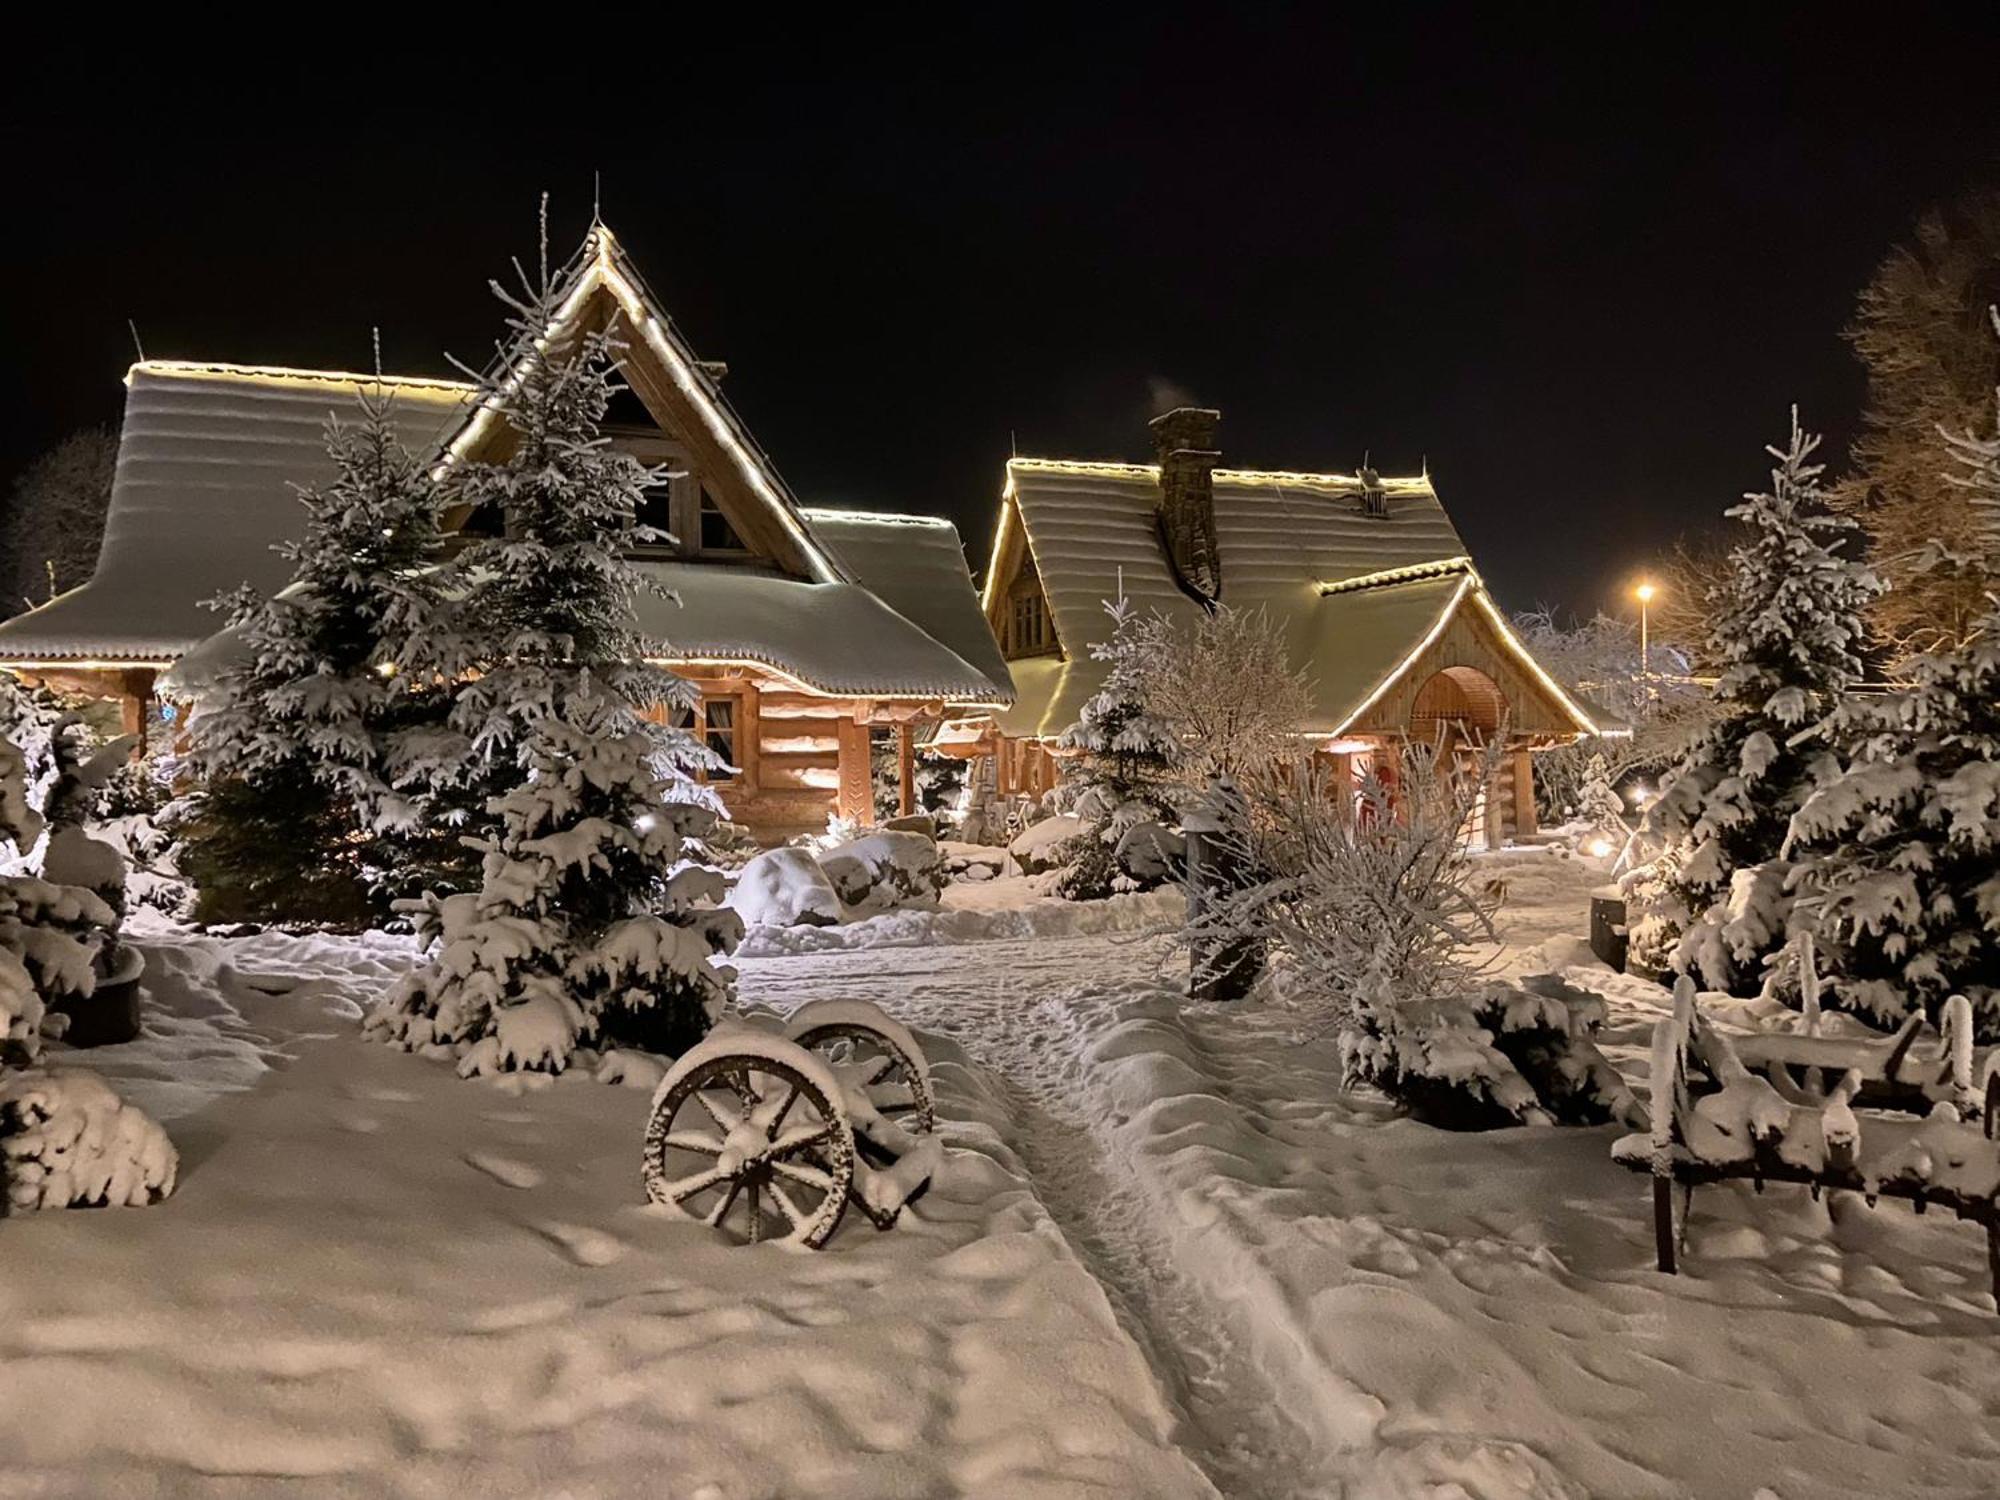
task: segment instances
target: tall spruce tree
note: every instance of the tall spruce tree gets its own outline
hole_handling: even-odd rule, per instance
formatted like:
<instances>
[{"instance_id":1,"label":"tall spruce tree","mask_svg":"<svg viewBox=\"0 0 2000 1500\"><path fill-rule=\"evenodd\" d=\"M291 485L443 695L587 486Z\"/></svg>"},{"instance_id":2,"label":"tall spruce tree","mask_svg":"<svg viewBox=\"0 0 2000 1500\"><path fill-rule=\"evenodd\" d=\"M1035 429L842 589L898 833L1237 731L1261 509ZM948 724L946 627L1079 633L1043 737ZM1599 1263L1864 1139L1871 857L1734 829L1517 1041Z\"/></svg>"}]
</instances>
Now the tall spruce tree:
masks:
<instances>
[{"instance_id":1,"label":"tall spruce tree","mask_svg":"<svg viewBox=\"0 0 2000 1500\"><path fill-rule=\"evenodd\" d=\"M1083 828L1057 884L1057 892L1069 900L1100 899L1116 892L1158 886L1171 873L1158 832L1173 819L1169 785L1183 752L1172 725L1146 708L1144 671L1138 657L1138 617L1123 596L1103 606L1113 625L1110 637L1092 644L1091 654L1111 667L1103 685L1082 707L1078 721L1060 736L1059 746L1076 754L1068 785Z\"/></svg>"},{"instance_id":2,"label":"tall spruce tree","mask_svg":"<svg viewBox=\"0 0 2000 1500\"><path fill-rule=\"evenodd\" d=\"M1853 746L1849 766L1813 793L1794 820L1803 916L1828 963L1832 999L1889 1026L1919 1007L1936 1020L1949 995L1966 995L1983 1040L2000 1040L2000 601L1989 589L1980 619L1957 644L1919 656L1910 664L1908 689L1876 698L1850 698L1833 715L1825 729L1832 741ZM2000 578L2000 419L1986 435L1945 435L1960 472L1952 475L1985 523L1973 549L1931 558L1933 568Z\"/></svg>"},{"instance_id":3,"label":"tall spruce tree","mask_svg":"<svg viewBox=\"0 0 2000 1500\"><path fill-rule=\"evenodd\" d=\"M1842 554L1856 523L1827 509L1814 456L1820 439L1802 433L1794 407L1789 443L1767 449L1776 461L1769 492L1752 493L1725 513L1750 532L1731 552L1729 574L1709 595L1711 647L1723 667L1713 691L1719 716L1693 737L1650 812L1650 827L1666 846L1634 890L1642 914L1633 931L1634 955L1641 963L1695 972L1716 988L1737 989L1755 981L1764 960L1782 946L1789 903L1780 855L1790 820L1814 786L1822 754L1798 743L1799 734L1825 717L1863 670L1864 612L1881 587L1870 570Z\"/></svg>"},{"instance_id":4,"label":"tall spruce tree","mask_svg":"<svg viewBox=\"0 0 2000 1500\"><path fill-rule=\"evenodd\" d=\"M380 385L359 392L355 420L330 419L325 438L335 474L327 483L300 491L307 519L300 537L277 548L293 564L290 584L269 599L246 585L217 601L240 639L241 655L203 686L190 727L190 760L206 785L184 831L182 866L198 887L196 915L207 920L314 920L352 927L386 914L388 899L406 889L412 846L428 846L433 789L464 764L463 742L441 754L437 739L450 700L442 682L403 670L436 621L440 495L427 467L396 436L392 396Z\"/></svg>"},{"instance_id":5,"label":"tall spruce tree","mask_svg":"<svg viewBox=\"0 0 2000 1500\"><path fill-rule=\"evenodd\" d=\"M514 785L490 804L501 826L485 841L481 889L432 905L433 956L373 1013L369 1027L406 1048L451 1047L465 1076L514 1069L562 1070L578 1045L608 1039L675 1053L699 1039L729 994L727 972L713 962L742 932L734 913L706 905L721 895L719 876L699 866L676 867L684 839L713 824L713 803L692 773L717 761L689 734L648 717L649 707L693 704L691 685L645 660L660 649L636 635L632 601L647 583L626 557L644 487L659 477L601 436L622 349L602 330L549 340L567 282L548 273L545 217L540 274L518 294L492 287L509 310L506 355L482 392L515 438L504 460L459 462L446 479L454 503L502 519L501 534L471 542L452 565L455 628L438 634L427 667L461 682L452 720L478 753L514 770Z\"/></svg>"}]
</instances>

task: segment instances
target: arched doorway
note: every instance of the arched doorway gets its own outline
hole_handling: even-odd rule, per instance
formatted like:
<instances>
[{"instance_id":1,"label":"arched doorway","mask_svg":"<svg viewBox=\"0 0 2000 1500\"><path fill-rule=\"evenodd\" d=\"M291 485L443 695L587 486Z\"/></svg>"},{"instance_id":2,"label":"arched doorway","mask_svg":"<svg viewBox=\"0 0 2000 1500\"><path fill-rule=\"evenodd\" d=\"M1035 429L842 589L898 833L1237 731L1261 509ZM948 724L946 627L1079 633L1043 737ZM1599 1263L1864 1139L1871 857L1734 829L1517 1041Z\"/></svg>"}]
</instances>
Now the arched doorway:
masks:
<instances>
[{"instance_id":1,"label":"arched doorway","mask_svg":"<svg viewBox=\"0 0 2000 1500\"><path fill-rule=\"evenodd\" d=\"M1420 686L1413 700L1407 732L1413 742L1435 747L1441 761L1447 756L1463 770L1474 770L1508 718L1508 704L1499 686L1486 674L1472 667L1454 666L1437 671ZM1491 780L1483 780L1463 831L1469 848L1486 849L1499 844L1502 834L1501 812Z\"/></svg>"}]
</instances>

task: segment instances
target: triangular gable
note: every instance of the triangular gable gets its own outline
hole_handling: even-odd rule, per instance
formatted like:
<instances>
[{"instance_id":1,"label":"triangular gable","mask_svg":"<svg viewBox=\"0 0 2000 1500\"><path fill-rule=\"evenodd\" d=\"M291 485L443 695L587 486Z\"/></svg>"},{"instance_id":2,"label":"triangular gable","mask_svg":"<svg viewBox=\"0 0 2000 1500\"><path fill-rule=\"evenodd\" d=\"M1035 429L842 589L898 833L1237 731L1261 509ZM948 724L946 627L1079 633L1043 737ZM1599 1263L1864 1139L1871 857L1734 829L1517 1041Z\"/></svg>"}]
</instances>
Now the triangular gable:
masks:
<instances>
[{"instance_id":1,"label":"triangular gable","mask_svg":"<svg viewBox=\"0 0 2000 1500\"><path fill-rule=\"evenodd\" d=\"M1333 734L1375 731L1407 724L1412 697L1435 672L1469 666L1495 681L1512 705L1516 732L1595 735L1619 732L1598 724L1588 710L1541 666L1497 607L1469 559L1461 556L1403 567L1322 586L1316 663L1324 673L1317 684L1322 712L1333 724Z\"/></svg>"},{"instance_id":2,"label":"triangular gable","mask_svg":"<svg viewBox=\"0 0 2000 1500\"><path fill-rule=\"evenodd\" d=\"M556 344L591 329L621 324L627 346L621 374L661 428L687 441L709 472L724 480L714 498L737 532L788 570L818 583L851 581L838 559L815 538L799 503L648 288L607 226L596 224L567 272L558 311L543 339ZM445 461L478 451L495 440L504 423L494 403L483 404L448 446Z\"/></svg>"}]
</instances>

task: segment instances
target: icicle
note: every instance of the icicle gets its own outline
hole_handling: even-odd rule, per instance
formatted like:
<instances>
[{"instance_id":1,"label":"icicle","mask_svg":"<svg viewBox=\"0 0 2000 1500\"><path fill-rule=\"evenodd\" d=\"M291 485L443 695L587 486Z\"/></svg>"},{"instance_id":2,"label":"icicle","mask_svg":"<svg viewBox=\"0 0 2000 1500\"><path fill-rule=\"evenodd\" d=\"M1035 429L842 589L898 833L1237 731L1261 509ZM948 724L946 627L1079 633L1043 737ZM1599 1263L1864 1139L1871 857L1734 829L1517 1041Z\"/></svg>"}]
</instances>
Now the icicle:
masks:
<instances>
[{"instance_id":1,"label":"icicle","mask_svg":"<svg viewBox=\"0 0 2000 1500\"><path fill-rule=\"evenodd\" d=\"M1802 1016L1802 1034L1809 1037L1818 1037L1821 1028L1820 982L1816 961L1814 941L1810 932L1804 932L1799 937L1799 958Z\"/></svg>"}]
</instances>

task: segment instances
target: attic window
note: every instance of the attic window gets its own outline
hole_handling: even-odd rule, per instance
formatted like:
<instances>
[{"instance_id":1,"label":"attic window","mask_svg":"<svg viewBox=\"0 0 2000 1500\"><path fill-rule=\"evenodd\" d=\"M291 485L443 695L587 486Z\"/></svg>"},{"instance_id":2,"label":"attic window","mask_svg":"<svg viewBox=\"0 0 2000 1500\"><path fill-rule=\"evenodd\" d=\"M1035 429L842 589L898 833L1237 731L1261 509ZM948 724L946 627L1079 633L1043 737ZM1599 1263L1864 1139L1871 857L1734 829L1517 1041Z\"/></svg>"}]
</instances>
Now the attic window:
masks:
<instances>
[{"instance_id":1,"label":"attic window","mask_svg":"<svg viewBox=\"0 0 2000 1500\"><path fill-rule=\"evenodd\" d=\"M698 532L700 551L707 552L747 550L744 543L727 517L704 486L700 491Z\"/></svg>"},{"instance_id":2,"label":"attic window","mask_svg":"<svg viewBox=\"0 0 2000 1500\"><path fill-rule=\"evenodd\" d=\"M641 539L641 545L666 545L666 535L672 530L672 481L665 480L642 487L642 496L635 519L639 526L651 529L663 535Z\"/></svg>"},{"instance_id":3,"label":"attic window","mask_svg":"<svg viewBox=\"0 0 2000 1500\"><path fill-rule=\"evenodd\" d=\"M1053 647L1053 635L1044 599L1038 589L1015 593L1012 597L1007 624L1007 653L1011 658L1045 653Z\"/></svg>"}]
</instances>

